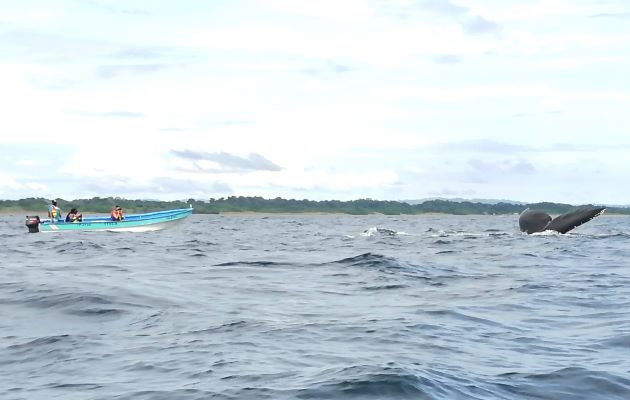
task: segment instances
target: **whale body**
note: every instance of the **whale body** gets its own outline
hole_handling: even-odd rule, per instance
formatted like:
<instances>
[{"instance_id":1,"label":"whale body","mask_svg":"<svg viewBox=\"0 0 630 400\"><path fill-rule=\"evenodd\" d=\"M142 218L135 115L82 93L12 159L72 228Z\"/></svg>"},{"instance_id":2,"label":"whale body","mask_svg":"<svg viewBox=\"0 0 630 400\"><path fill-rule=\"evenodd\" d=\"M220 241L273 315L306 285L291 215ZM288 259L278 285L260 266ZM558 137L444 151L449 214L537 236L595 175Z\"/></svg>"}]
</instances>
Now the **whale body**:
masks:
<instances>
[{"instance_id":1,"label":"whale body","mask_svg":"<svg viewBox=\"0 0 630 400\"><path fill-rule=\"evenodd\" d=\"M605 207L585 207L560 215L555 218L543 211L527 209L520 214L519 221L519 226L521 231L530 234L548 230L558 232L563 234L602 214L605 210Z\"/></svg>"}]
</instances>

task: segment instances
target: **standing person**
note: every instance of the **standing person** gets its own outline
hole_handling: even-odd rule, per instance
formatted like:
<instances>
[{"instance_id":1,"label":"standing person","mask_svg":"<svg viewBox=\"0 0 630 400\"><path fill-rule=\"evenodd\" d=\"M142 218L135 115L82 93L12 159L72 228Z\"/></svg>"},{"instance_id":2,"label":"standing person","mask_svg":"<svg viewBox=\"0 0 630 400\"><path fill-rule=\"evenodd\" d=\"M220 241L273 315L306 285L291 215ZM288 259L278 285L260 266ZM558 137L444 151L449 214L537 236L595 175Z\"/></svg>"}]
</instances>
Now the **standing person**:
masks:
<instances>
[{"instance_id":1,"label":"standing person","mask_svg":"<svg viewBox=\"0 0 630 400\"><path fill-rule=\"evenodd\" d=\"M57 204L56 200L52 200L50 205L48 209L48 216L51 220L51 222L60 221L62 221L61 210L57 205Z\"/></svg>"}]
</instances>

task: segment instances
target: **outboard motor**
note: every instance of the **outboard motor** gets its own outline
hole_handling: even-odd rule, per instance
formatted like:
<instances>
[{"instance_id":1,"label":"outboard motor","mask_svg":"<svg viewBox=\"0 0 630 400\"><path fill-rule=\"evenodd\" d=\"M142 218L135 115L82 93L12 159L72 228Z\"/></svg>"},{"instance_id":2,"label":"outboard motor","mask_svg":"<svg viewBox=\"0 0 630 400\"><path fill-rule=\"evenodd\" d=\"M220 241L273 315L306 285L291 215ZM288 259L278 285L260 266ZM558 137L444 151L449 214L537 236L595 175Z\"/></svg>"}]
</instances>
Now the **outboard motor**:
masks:
<instances>
[{"instance_id":1,"label":"outboard motor","mask_svg":"<svg viewBox=\"0 0 630 400\"><path fill-rule=\"evenodd\" d=\"M39 217L37 216L26 216L26 225L28 228L30 233L35 233L39 232L39 225L41 221Z\"/></svg>"}]
</instances>

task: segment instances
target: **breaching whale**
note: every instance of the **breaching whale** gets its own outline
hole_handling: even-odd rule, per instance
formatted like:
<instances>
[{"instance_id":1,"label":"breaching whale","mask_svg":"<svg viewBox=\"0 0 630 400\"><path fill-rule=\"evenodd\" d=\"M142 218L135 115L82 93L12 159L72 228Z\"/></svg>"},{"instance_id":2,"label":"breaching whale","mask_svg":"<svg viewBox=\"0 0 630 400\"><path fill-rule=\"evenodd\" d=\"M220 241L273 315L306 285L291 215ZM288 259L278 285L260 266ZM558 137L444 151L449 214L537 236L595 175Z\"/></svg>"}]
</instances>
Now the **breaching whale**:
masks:
<instances>
[{"instance_id":1,"label":"breaching whale","mask_svg":"<svg viewBox=\"0 0 630 400\"><path fill-rule=\"evenodd\" d=\"M527 209L520 214L519 221L519 226L521 231L530 234L547 230L558 232L563 234L602 214L605 210L605 207L585 207L558 216L554 219L544 211L540 211Z\"/></svg>"}]
</instances>

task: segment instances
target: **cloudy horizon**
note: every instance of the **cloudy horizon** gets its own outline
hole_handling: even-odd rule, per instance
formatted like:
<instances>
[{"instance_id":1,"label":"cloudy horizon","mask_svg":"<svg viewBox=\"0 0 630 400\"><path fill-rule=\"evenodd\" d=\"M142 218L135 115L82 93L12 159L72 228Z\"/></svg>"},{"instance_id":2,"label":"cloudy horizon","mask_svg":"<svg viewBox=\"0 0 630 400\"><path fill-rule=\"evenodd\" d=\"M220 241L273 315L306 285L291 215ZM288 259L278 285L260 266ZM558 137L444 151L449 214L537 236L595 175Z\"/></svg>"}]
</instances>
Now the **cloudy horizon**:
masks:
<instances>
[{"instance_id":1,"label":"cloudy horizon","mask_svg":"<svg viewBox=\"0 0 630 400\"><path fill-rule=\"evenodd\" d=\"M191 198L204 199L232 196L260 196L318 200L371 198L381 200L408 200L434 198L505 199L526 202L548 201L572 204L630 204L628 151L630 147L630 81L625 77L630 65L630 3L619 0L594 1L545 0L519 1L394 0L300 1L287 0L179 3L164 1L53 0L48 2L6 0L0 14L0 200L33 197L74 199L98 196L170 200Z\"/></svg>"}]
</instances>

